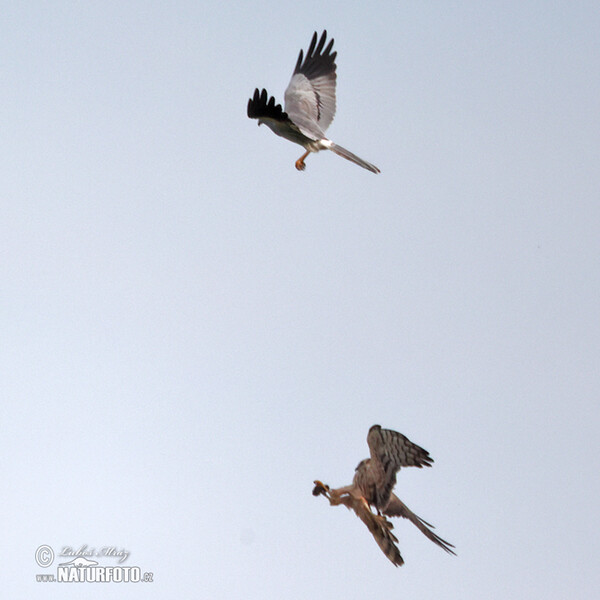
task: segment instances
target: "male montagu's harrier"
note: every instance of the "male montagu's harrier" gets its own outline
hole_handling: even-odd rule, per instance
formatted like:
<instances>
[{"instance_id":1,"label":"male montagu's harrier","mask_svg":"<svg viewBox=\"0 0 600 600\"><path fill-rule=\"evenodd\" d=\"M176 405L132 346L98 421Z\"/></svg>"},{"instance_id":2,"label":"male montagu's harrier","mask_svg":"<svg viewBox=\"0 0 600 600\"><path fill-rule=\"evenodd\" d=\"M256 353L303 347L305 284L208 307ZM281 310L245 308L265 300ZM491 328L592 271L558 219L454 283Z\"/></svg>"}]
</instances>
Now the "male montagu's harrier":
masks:
<instances>
[{"instance_id":1,"label":"male montagu's harrier","mask_svg":"<svg viewBox=\"0 0 600 600\"><path fill-rule=\"evenodd\" d=\"M312 152L328 149L341 156L374 173L381 172L378 168L326 138L324 132L333 120L336 109L336 52L331 52L334 40L330 40L326 47L327 32L324 30L319 40L315 31L305 58L301 50L290 82L284 94L285 110L279 104L275 104L274 96L269 98L266 90L256 89L253 96L248 102L247 113L250 118L257 119L260 126L263 122L276 134L304 147L306 151L294 164L298 170L305 170L305 158Z\"/></svg>"}]
</instances>

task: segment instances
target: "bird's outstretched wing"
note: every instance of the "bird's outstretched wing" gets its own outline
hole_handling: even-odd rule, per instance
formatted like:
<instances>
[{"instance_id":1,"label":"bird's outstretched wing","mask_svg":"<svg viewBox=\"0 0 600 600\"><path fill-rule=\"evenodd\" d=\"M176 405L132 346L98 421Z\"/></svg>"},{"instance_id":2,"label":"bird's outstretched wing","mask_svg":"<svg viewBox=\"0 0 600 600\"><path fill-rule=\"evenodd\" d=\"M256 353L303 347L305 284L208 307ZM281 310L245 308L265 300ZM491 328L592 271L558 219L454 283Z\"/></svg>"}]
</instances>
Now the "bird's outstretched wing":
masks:
<instances>
[{"instance_id":1,"label":"bird's outstretched wing","mask_svg":"<svg viewBox=\"0 0 600 600\"><path fill-rule=\"evenodd\" d=\"M395 494L391 494L389 502L384 512L385 515L391 517L402 517L407 519L411 522L429 539L435 543L447 552L454 555L456 553L451 549L455 546L441 538L431 530L434 526L426 522L408 508Z\"/></svg>"},{"instance_id":2,"label":"bird's outstretched wing","mask_svg":"<svg viewBox=\"0 0 600 600\"><path fill-rule=\"evenodd\" d=\"M392 532L393 524L382 515L376 515L372 513L368 505L363 498L358 498L346 492L338 493L338 490L330 490L329 486L324 484L319 481L315 481L315 487L313 490L313 495L317 496L321 494L328 498L331 505L337 505L342 504L354 512L364 523L387 558L396 566L400 566L405 563L397 546L398 540Z\"/></svg>"},{"instance_id":3,"label":"bird's outstretched wing","mask_svg":"<svg viewBox=\"0 0 600 600\"><path fill-rule=\"evenodd\" d=\"M320 40L315 31L305 57L301 49L291 80L284 94L285 110L289 117L307 137L316 140L325 138L324 132L333 120L336 109L336 67L335 60L337 53L331 51L334 43L332 38L326 46L327 32L323 31Z\"/></svg>"},{"instance_id":4,"label":"bird's outstretched wing","mask_svg":"<svg viewBox=\"0 0 600 600\"><path fill-rule=\"evenodd\" d=\"M390 497L392 490L396 483L396 473L401 467L414 466L421 468L425 466L431 466L433 460L427 451L412 442L405 436L395 431L382 428L378 425L373 425L370 429L367 437L367 441L370 451L372 468L379 472L379 479L376 489L376 506L380 509L385 509Z\"/></svg>"}]
</instances>

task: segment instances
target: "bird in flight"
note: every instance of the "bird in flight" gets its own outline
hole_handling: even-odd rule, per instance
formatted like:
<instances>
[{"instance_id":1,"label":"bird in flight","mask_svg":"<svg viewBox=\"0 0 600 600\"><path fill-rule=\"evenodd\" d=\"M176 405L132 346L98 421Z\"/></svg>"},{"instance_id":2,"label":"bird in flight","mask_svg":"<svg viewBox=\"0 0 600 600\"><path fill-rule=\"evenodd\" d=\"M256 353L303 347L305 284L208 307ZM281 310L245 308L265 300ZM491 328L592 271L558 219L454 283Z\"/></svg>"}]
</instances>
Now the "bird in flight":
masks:
<instances>
[{"instance_id":1,"label":"bird in flight","mask_svg":"<svg viewBox=\"0 0 600 600\"><path fill-rule=\"evenodd\" d=\"M404 562L397 545L398 540L392 532L393 524L385 517L402 517L408 519L428 538L448 553L455 554L453 545L445 541L432 531L433 526L422 519L410 510L392 491L396 483L396 474L401 467L414 466L420 468L424 466L430 467L433 461L428 452L415 444L398 432L374 425L370 428L367 438L371 458L362 460L356 468L352 485L334 489L318 480L314 482L313 496L324 495L333 506L342 504L354 511L367 527L386 556L396 566L401 566Z\"/></svg>"},{"instance_id":2,"label":"bird in flight","mask_svg":"<svg viewBox=\"0 0 600 600\"><path fill-rule=\"evenodd\" d=\"M315 31L305 57L301 49L291 80L284 94L285 109L275 102L274 96L269 98L266 89L256 89L253 96L248 102L247 113L249 118L258 119L258 125L265 124L276 134L304 147L306 151L295 163L296 168L301 171L305 169L305 160L309 153L327 149L374 173L381 173L378 168L328 139L324 133L333 120L336 109L336 68L335 59L338 52L331 52L334 42L332 38L325 47L328 33L324 30L319 40Z\"/></svg>"}]
</instances>

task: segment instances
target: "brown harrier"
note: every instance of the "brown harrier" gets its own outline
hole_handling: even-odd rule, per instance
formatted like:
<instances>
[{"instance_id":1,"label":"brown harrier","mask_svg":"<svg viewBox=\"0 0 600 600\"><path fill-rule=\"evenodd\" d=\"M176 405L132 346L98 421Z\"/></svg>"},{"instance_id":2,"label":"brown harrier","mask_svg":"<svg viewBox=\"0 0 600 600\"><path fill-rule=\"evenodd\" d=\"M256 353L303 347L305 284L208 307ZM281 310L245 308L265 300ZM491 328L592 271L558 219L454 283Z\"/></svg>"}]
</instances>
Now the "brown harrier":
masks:
<instances>
[{"instance_id":1,"label":"brown harrier","mask_svg":"<svg viewBox=\"0 0 600 600\"><path fill-rule=\"evenodd\" d=\"M379 173L379 169L326 138L324 132L333 120L336 109L336 52L331 52L334 40L330 40L326 47L327 32L324 30L319 41L315 31L305 58L301 50L290 82L284 94L285 104L285 113L280 104L275 104L274 97L269 98L266 90L256 89L252 98L248 101L247 112L249 118L258 119L258 125L265 124L276 134L304 147L306 151L294 164L298 170L305 170L305 158L312 152L328 149L339 155L372 172Z\"/></svg>"},{"instance_id":2,"label":"brown harrier","mask_svg":"<svg viewBox=\"0 0 600 600\"><path fill-rule=\"evenodd\" d=\"M344 504L347 508L352 509L367 526L384 553L396 567L405 563L396 544L397 539L392 532L393 525L386 517L403 517L408 519L428 538L449 553L454 554L454 546L438 536L431 530L432 526L412 512L392 491L396 483L396 474L401 467L414 466L420 468L431 465L433 460L427 451L413 443L406 437L398 432L382 428L377 424L370 428L367 439L371 457L358 463L352 485L333 489L317 480L312 494L316 496L321 494L328 498L331 505ZM371 507L376 508L377 514L372 512Z\"/></svg>"}]
</instances>

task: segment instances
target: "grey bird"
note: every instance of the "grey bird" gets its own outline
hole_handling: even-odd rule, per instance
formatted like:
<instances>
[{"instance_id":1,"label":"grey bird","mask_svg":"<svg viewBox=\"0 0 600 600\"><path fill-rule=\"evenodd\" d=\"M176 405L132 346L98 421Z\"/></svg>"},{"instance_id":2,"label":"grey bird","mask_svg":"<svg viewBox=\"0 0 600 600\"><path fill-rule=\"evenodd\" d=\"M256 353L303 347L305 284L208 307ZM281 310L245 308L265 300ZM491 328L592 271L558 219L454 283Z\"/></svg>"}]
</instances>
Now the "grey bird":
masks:
<instances>
[{"instance_id":1,"label":"grey bird","mask_svg":"<svg viewBox=\"0 0 600 600\"><path fill-rule=\"evenodd\" d=\"M325 47L328 32L323 31L320 40L315 31L305 57L301 50L290 82L284 94L285 110L280 105L275 103L274 97L269 97L265 89L256 89L252 98L248 101L247 112L249 118L258 119L258 125L265 124L276 134L304 147L306 151L294 164L298 170L305 170L305 160L309 153L327 149L374 173L381 172L378 168L328 139L324 133L333 120L336 109L336 52L331 52L334 42L332 38Z\"/></svg>"},{"instance_id":2,"label":"grey bird","mask_svg":"<svg viewBox=\"0 0 600 600\"><path fill-rule=\"evenodd\" d=\"M367 526L384 553L395 566L401 566L404 561L396 544L398 540L391 531L394 525L385 517L402 517L408 519L429 539L451 554L455 554L453 545L441 538L432 531L433 526L422 519L410 510L392 491L396 483L396 474L402 467L413 466L420 468L424 466L430 467L433 461L428 452L412 442L405 436L395 431L381 428L378 424L370 428L367 438L371 458L362 460L356 468L352 485L334 489L316 479L313 491L314 496L324 495L333 506L341 504L353 510ZM376 514L372 512L371 507L376 510Z\"/></svg>"}]
</instances>

